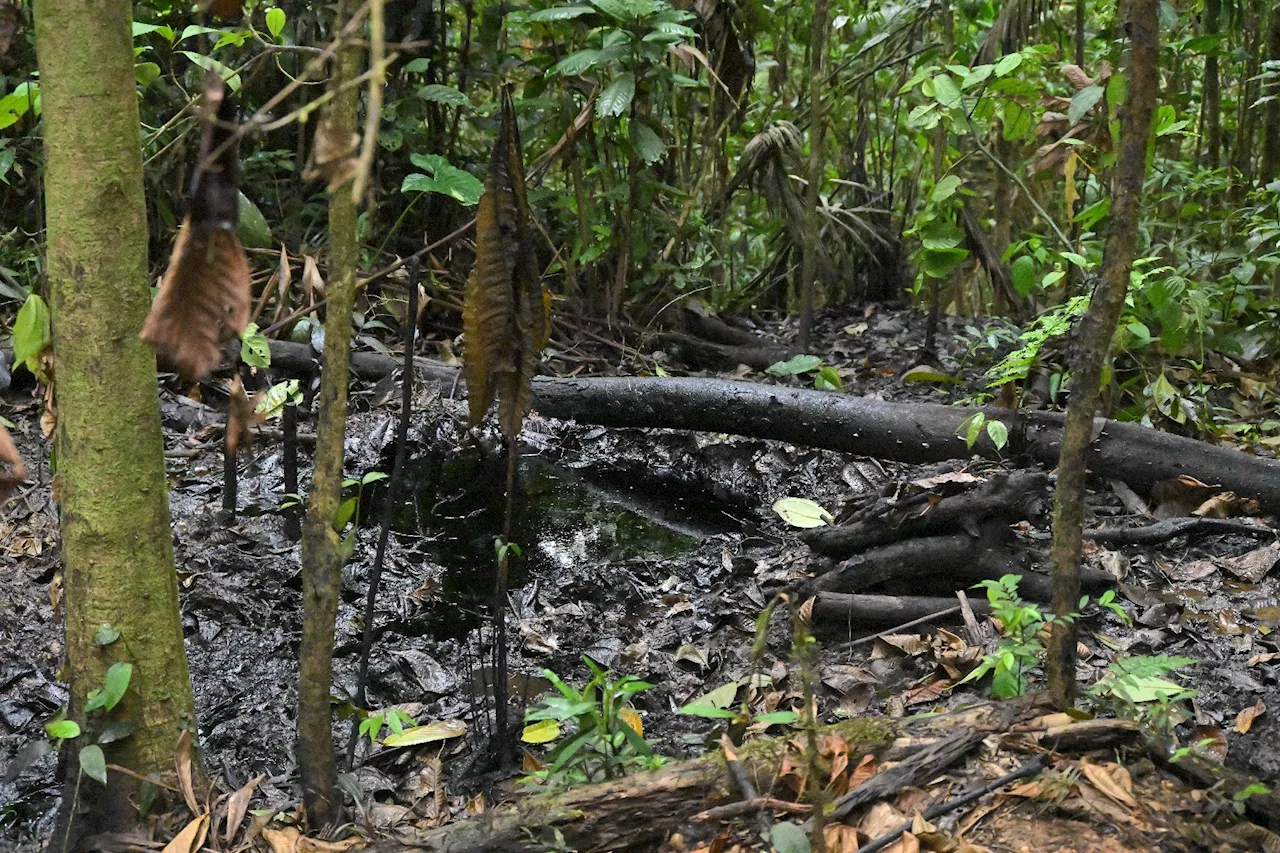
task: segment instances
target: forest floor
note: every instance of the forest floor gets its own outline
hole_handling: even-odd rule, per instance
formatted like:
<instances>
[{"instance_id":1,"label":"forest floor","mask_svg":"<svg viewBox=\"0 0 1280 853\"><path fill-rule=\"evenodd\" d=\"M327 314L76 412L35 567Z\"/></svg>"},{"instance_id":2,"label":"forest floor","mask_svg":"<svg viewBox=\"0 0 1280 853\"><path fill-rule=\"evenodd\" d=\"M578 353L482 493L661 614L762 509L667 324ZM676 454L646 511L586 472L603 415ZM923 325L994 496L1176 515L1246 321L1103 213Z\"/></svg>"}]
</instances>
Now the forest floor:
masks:
<instances>
[{"instance_id":1,"label":"forest floor","mask_svg":"<svg viewBox=\"0 0 1280 853\"><path fill-rule=\"evenodd\" d=\"M701 755L720 741L712 720L676 713L682 705L728 683L743 684L756 708L792 707L800 696L785 618L776 618L762 668L750 660L757 618L771 597L823 563L770 508L782 497L812 498L836 516L861 495L958 471L985 477L1001 466L967 461L914 467L736 436L607 429L531 417L524 436L522 490L513 539L526 551L514 568L510 617L512 692L530 704L549 687L544 668L575 684L590 678L581 656L655 684L635 697L647 740L665 757ZM409 490L396 511L379 602L369 690L372 706L401 705L420 722L465 722L468 735L414 749L361 748L353 779L364 802L358 821L376 833L406 836L518 795L519 785L479 771L489 728L482 707L491 690L480 616L492 594L493 537L501 527L503 466L495 440L465 431L465 406L449 389L426 385L417 390L410 435ZM221 435L207 406L164 391L163 404L183 619L198 708L201 752L207 770L231 791L257 778L254 808L286 811L297 805L293 739L300 601L298 547L283 533L280 444L262 439L240 460L239 517L221 512ZM1180 655L1195 659L1179 680L1199 693L1174 722L1181 743L1202 745L1226 765L1263 780L1280 780L1279 680L1280 649L1269 633L1280 621L1280 577L1268 574L1280 554L1264 540L1230 534L1087 552L1087 563L1122 576L1117 595L1137 620L1130 626L1105 610L1082 621L1080 679L1094 683L1118 654ZM57 526L38 400L11 391L4 401L33 484L0 511L0 846L44 840L58 792L42 726L62 705ZM993 850L1156 850L1258 848L1213 828L1245 806L1219 791L1188 786L1141 756L1105 748L1057 759L1048 778L952 814L937 825L938 834ZM895 719L962 707L987 698L987 682L956 684L952 661L991 651L966 639L958 616L945 631L929 627L836 651L836 647L873 632L820 623L819 703L824 720L881 715ZM815 353L837 368L849 393L899 400L946 401L957 392L901 379L918 362L924 321L917 315L880 308L822 321ZM385 494L380 483L369 487L356 554L347 567L337 632L336 691L342 700L354 690L367 575ZM347 449L347 475L390 470L398 397L390 383L356 385ZM924 798L948 786L994 778L1021 762L995 738L945 780L909 788L862 819L862 836L832 837L845 850L908 818ZM1141 523L1131 500L1101 484L1090 496L1088 525ZM975 337L954 319L941 330L942 362L948 373L964 371ZM753 824L741 823L689 849L753 851L763 844ZM1048 547L1047 525L1020 524L1018 538L1032 551ZM860 756L849 756L843 786L854 785ZM346 745L351 720L338 720L338 743Z\"/></svg>"}]
</instances>

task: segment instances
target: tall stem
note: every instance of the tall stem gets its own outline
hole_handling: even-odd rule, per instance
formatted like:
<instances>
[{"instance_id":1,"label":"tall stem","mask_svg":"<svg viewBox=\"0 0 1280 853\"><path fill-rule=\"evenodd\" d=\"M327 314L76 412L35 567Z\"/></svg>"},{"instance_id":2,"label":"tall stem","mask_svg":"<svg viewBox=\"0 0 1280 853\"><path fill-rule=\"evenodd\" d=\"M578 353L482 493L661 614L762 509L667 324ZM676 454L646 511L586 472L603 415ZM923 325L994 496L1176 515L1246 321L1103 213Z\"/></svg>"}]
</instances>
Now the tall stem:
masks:
<instances>
[{"instance_id":1,"label":"tall stem","mask_svg":"<svg viewBox=\"0 0 1280 853\"><path fill-rule=\"evenodd\" d=\"M810 143L807 184L805 197L806 223L800 286L801 309L797 345L801 352L808 349L812 331L815 296L815 281L820 253L821 216L818 206L825 169L825 105L822 88L827 47L827 28L828 0L815 0L811 32L809 61Z\"/></svg>"}]
</instances>

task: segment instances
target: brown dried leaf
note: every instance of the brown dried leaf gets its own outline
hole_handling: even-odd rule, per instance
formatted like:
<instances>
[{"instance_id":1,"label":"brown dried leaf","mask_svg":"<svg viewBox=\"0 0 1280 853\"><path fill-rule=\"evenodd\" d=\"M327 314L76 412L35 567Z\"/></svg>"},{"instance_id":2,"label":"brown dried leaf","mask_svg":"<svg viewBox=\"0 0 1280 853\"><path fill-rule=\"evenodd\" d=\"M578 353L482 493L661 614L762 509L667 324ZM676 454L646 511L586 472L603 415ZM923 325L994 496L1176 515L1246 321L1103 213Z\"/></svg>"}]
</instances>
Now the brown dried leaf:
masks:
<instances>
[{"instance_id":1,"label":"brown dried leaf","mask_svg":"<svg viewBox=\"0 0 1280 853\"><path fill-rule=\"evenodd\" d=\"M1066 64L1061 69L1064 75L1071 84L1077 91L1082 90L1092 85L1094 81L1089 76L1089 75L1078 66L1073 64Z\"/></svg>"},{"instance_id":2,"label":"brown dried leaf","mask_svg":"<svg viewBox=\"0 0 1280 853\"><path fill-rule=\"evenodd\" d=\"M25 479L25 469L16 447L10 435L4 426L0 423L0 466L9 465L9 472L0 467L0 502L4 501L12 490Z\"/></svg>"},{"instance_id":3,"label":"brown dried leaf","mask_svg":"<svg viewBox=\"0 0 1280 853\"><path fill-rule=\"evenodd\" d=\"M187 824L163 849L162 853L191 853L200 849L203 845L208 830L209 816L207 812L200 815Z\"/></svg>"},{"instance_id":4,"label":"brown dried leaf","mask_svg":"<svg viewBox=\"0 0 1280 853\"><path fill-rule=\"evenodd\" d=\"M247 812L250 799L256 786L262 782L265 776L259 775L234 792L227 801L224 835L224 841L226 845L231 845Z\"/></svg>"},{"instance_id":5,"label":"brown dried leaf","mask_svg":"<svg viewBox=\"0 0 1280 853\"><path fill-rule=\"evenodd\" d=\"M264 415L258 413L255 409L262 393L256 394L251 398L247 395L240 377L236 375L233 379L228 390L229 396L228 418L226 429L226 448L228 453L235 454L240 446L250 447L252 441L252 426L262 423L265 419Z\"/></svg>"},{"instance_id":6,"label":"brown dried leaf","mask_svg":"<svg viewBox=\"0 0 1280 853\"><path fill-rule=\"evenodd\" d=\"M1244 734L1248 732L1257 718L1264 714L1266 710L1266 706L1262 699L1258 699L1254 705L1243 709L1239 713L1236 718L1234 729L1238 734Z\"/></svg>"},{"instance_id":7,"label":"brown dried leaf","mask_svg":"<svg viewBox=\"0 0 1280 853\"><path fill-rule=\"evenodd\" d=\"M1136 809L1137 803L1132 792L1132 782L1129 772L1123 766L1112 763L1101 765L1092 763L1085 759L1081 759L1080 768L1087 779L1099 790L1119 804Z\"/></svg>"},{"instance_id":8,"label":"brown dried leaf","mask_svg":"<svg viewBox=\"0 0 1280 853\"><path fill-rule=\"evenodd\" d=\"M318 123L313 139L313 146L302 176L304 181L325 180L328 192L333 193L353 178L358 168L358 161L353 155L360 145L360 136L354 133L345 138L327 115Z\"/></svg>"},{"instance_id":9,"label":"brown dried leaf","mask_svg":"<svg viewBox=\"0 0 1280 853\"><path fill-rule=\"evenodd\" d=\"M1280 543L1272 543L1236 557L1218 559L1218 563L1227 571L1236 577L1251 583L1256 583L1262 580L1276 565L1280 558Z\"/></svg>"},{"instance_id":10,"label":"brown dried leaf","mask_svg":"<svg viewBox=\"0 0 1280 853\"><path fill-rule=\"evenodd\" d=\"M499 406L499 422L505 436L515 438L532 403L531 381L537 367L538 357L549 332L549 322L534 256L519 135L509 91L504 91L501 125L478 210L476 226L476 261L465 288L464 323L466 346L464 365L472 426L480 424L496 396Z\"/></svg>"},{"instance_id":11,"label":"brown dried leaf","mask_svg":"<svg viewBox=\"0 0 1280 853\"><path fill-rule=\"evenodd\" d=\"M317 263L311 255L304 255L304 270L302 278L303 289L310 305L315 305L317 294L323 296L326 289L325 283L319 272Z\"/></svg>"},{"instance_id":12,"label":"brown dried leaf","mask_svg":"<svg viewBox=\"0 0 1280 853\"><path fill-rule=\"evenodd\" d=\"M198 815L202 813L194 792L191 743L191 733L189 729L183 729L177 743L175 759L176 769L182 793L186 804L193 815Z\"/></svg>"}]
</instances>

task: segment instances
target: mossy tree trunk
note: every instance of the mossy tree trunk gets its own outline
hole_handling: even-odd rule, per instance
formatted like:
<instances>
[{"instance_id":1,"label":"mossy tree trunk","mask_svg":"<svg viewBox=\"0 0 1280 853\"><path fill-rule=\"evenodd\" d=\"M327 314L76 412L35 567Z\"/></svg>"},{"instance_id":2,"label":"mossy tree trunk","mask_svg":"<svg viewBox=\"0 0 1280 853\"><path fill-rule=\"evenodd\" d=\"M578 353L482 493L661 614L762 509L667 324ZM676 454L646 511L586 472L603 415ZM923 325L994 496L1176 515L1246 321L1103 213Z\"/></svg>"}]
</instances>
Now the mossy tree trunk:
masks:
<instances>
[{"instance_id":1,"label":"mossy tree trunk","mask_svg":"<svg viewBox=\"0 0 1280 853\"><path fill-rule=\"evenodd\" d=\"M806 220L800 279L800 314L796 347L802 352L807 351L811 339L816 297L816 281L822 250L820 246L822 215L819 209L821 185L825 174L825 120L824 84L827 46L828 0L815 0L811 28L809 63L810 143L805 200Z\"/></svg>"},{"instance_id":2,"label":"mossy tree trunk","mask_svg":"<svg viewBox=\"0 0 1280 853\"><path fill-rule=\"evenodd\" d=\"M1101 274L1092 294L1088 311L1079 324L1073 352L1069 402L1060 453L1059 474L1054 497L1052 556L1054 587L1053 614L1064 618L1077 610L1080 594L1079 565L1081 557L1087 460L1100 393L1101 378L1128 289L1142 211L1142 191L1152 119L1159 88L1159 33L1158 0L1131 0L1128 34L1131 41L1130 82L1122 117L1123 127L1114 186L1110 233L1105 247ZM1076 684L1076 637L1073 623L1061 622L1053 626L1046 665L1052 698L1063 709L1072 705Z\"/></svg>"},{"instance_id":3,"label":"mossy tree trunk","mask_svg":"<svg viewBox=\"0 0 1280 853\"><path fill-rule=\"evenodd\" d=\"M312 827L317 829L338 819L339 806L330 703L334 633L341 583L342 552L340 538L333 525L341 499L349 375L351 330L358 248L356 206L349 181L331 193L329 201L329 274L323 369L319 395L315 464L302 540L303 624L299 666L298 756L306 811ZM357 119L357 90L353 87L337 95L328 108L329 131L335 139L346 140L355 132ZM360 74L361 49L345 46L339 50L331 87L340 87ZM335 32L346 22L341 6Z\"/></svg>"},{"instance_id":4,"label":"mossy tree trunk","mask_svg":"<svg viewBox=\"0 0 1280 853\"><path fill-rule=\"evenodd\" d=\"M84 746L95 733L82 714L88 691L102 686L106 668L122 660L134 667L130 688L109 717L136 725L133 734L104 747L107 761L143 774L172 774L176 744L183 729L194 730L194 706L178 606L154 356L139 336L150 302L139 114L134 79L130 4L125 0L35 0L34 15L43 104L48 275L52 307L57 412L56 479L60 500L71 718L79 720L85 734L71 746ZM137 821L138 783L133 777L111 772L106 787L85 778L79 783L77 816L64 808L63 818L86 830L123 829ZM120 630L119 641L95 646L94 635L104 622ZM69 794L73 794L79 768L74 758L67 761Z\"/></svg>"}]
</instances>

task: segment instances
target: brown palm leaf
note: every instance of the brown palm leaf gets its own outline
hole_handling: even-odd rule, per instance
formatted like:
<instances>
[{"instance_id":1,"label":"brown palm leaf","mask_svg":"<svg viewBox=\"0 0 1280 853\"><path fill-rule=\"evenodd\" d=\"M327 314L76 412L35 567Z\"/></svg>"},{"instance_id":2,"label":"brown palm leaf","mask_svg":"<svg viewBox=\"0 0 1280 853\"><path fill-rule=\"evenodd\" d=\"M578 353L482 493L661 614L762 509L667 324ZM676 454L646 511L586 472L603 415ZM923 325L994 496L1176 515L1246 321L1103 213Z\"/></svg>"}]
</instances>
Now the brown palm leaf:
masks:
<instances>
[{"instance_id":1,"label":"brown palm leaf","mask_svg":"<svg viewBox=\"0 0 1280 853\"><path fill-rule=\"evenodd\" d=\"M193 183L190 210L183 223L157 297L140 336L187 379L204 378L220 361L219 343L240 333L250 319L250 286L248 260L235 232L238 224L238 160L234 132L235 107L216 74L207 79L203 102L205 126L199 163Z\"/></svg>"},{"instance_id":2,"label":"brown palm leaf","mask_svg":"<svg viewBox=\"0 0 1280 853\"><path fill-rule=\"evenodd\" d=\"M467 380L471 425L480 424L496 397L499 404L499 423L505 436L515 438L532 402L531 381L549 332L549 320L534 256L519 135L509 90L503 94L500 134L495 146L477 216L476 262L466 286L464 310L465 352L464 374Z\"/></svg>"}]
</instances>

